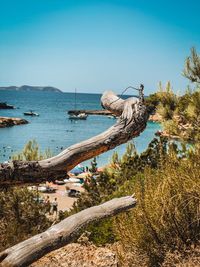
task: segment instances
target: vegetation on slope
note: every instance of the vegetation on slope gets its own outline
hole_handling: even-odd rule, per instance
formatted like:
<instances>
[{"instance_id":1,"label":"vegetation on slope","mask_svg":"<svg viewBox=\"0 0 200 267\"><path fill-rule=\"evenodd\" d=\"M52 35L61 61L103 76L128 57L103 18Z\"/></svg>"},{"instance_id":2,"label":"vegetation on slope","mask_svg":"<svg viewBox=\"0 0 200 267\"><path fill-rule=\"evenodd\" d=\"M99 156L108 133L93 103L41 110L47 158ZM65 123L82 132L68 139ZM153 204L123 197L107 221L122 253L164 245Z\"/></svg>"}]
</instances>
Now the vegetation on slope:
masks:
<instances>
[{"instance_id":1,"label":"vegetation on slope","mask_svg":"<svg viewBox=\"0 0 200 267\"><path fill-rule=\"evenodd\" d=\"M4 249L22 241L32 236L45 230L50 226L50 222L46 216L44 207L38 200L39 196L37 192L30 191L25 187L13 187L1 189L0 194L0 251L4 250ZM40 151L37 142L33 140L28 142L24 147L23 151L13 156L13 159L24 160L38 160L43 158L47 158L51 154L48 149L43 155Z\"/></svg>"},{"instance_id":2,"label":"vegetation on slope","mask_svg":"<svg viewBox=\"0 0 200 267\"><path fill-rule=\"evenodd\" d=\"M200 92L198 88L200 58L193 48L191 56L186 59L186 66L183 74L197 85L194 90L189 90L182 96L178 96L173 93L169 82L165 88L160 84L159 92L149 97L147 102L151 110L156 106L164 121L164 128L171 134L180 136L184 141L193 141L193 146L187 147L183 144L179 146L162 138L152 140L145 152L138 154L132 143L128 143L126 152L121 159L115 152L111 164L98 176L94 176L84 184L85 190L70 213L74 213L112 198L135 193L138 200L138 206L131 211L120 215L112 219L107 219L100 223L95 223L86 229L91 232L90 239L95 243L100 245L117 241L120 246L119 256L122 266L134 266L135 259L143 258L148 259L148 266L159 266L164 263L167 267L167 261L171 264L175 258L170 262L169 256L177 253L184 258L188 251L194 251L200 240L200 178L200 148L199 144L200 134ZM46 229L50 223L43 212L42 206L35 201L35 196L26 190L13 188L0 193L0 219L1 239L4 240L0 248L1 250ZM42 159L42 156L35 141L27 145L25 150L13 158L24 160ZM62 214L62 218L70 214Z\"/></svg>"},{"instance_id":3,"label":"vegetation on slope","mask_svg":"<svg viewBox=\"0 0 200 267\"><path fill-rule=\"evenodd\" d=\"M120 215L116 218L92 225L88 230L91 231L91 240L97 244L118 241L123 249L121 256L122 266L128 252L129 254L129 264L134 261L136 248L138 253L149 259L149 266L159 266L164 260L167 253L177 250L181 253L187 248L198 243L200 238L200 230L199 226L200 220L199 210L200 202L200 150L199 146L188 149L183 145L179 150L174 143L167 145L166 140L162 139L161 140L155 139L150 144L147 150L139 156L131 143L127 147L127 151L120 160L115 153L111 166L104 171L97 179L91 179L90 184L85 186L87 192L78 200L75 211L91 206L117 196L127 195L135 193L138 200L138 206L130 212Z\"/></svg>"},{"instance_id":4,"label":"vegetation on slope","mask_svg":"<svg viewBox=\"0 0 200 267\"><path fill-rule=\"evenodd\" d=\"M176 136L185 141L190 142L198 142L200 137L200 86L199 88L200 80L200 57L194 48L191 49L191 56L186 59L183 75L189 79L194 85L194 89L188 88L184 95L180 96L176 95L173 91L169 81L164 88L160 82L158 92L154 94L149 96L146 100L148 106L151 113L153 112L158 114L162 117L163 130L167 135L172 136Z\"/></svg>"}]
</instances>

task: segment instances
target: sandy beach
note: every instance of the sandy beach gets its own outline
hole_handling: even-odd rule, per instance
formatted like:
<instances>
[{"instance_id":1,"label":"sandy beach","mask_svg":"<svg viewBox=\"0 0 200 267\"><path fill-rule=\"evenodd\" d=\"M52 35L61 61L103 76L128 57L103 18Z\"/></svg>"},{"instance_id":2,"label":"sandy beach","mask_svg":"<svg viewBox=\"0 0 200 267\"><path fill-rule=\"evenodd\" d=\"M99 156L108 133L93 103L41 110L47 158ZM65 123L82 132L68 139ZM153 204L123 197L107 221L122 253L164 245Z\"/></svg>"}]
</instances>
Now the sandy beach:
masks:
<instances>
[{"instance_id":1,"label":"sandy beach","mask_svg":"<svg viewBox=\"0 0 200 267\"><path fill-rule=\"evenodd\" d=\"M58 211L60 210L65 211L69 210L72 207L73 203L78 199L74 197L70 197L67 195L66 188L66 184L64 185L58 185L54 184L50 186L54 187L56 190L56 192L54 193L40 193L41 195L41 197L46 198L44 197L49 196L51 202L56 198L57 198L58 206ZM81 191L79 192L83 192L85 190L81 187L83 186L78 186L73 183L67 183L67 186L71 189L75 189Z\"/></svg>"}]
</instances>

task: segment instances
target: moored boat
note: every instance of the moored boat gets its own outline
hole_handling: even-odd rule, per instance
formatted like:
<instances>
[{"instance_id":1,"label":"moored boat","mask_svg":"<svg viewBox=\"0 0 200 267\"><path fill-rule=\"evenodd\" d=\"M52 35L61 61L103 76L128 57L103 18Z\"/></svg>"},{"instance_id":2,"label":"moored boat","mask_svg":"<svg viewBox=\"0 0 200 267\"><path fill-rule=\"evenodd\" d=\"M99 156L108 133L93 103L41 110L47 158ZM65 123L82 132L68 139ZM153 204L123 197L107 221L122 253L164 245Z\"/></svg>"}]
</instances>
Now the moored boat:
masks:
<instances>
[{"instance_id":1,"label":"moored boat","mask_svg":"<svg viewBox=\"0 0 200 267\"><path fill-rule=\"evenodd\" d=\"M28 111L30 112L24 112L24 115L27 116L39 116L39 114L32 111Z\"/></svg>"},{"instance_id":2,"label":"moored boat","mask_svg":"<svg viewBox=\"0 0 200 267\"><path fill-rule=\"evenodd\" d=\"M79 113L81 114L76 114L78 115L74 114L69 116L69 119L72 120L86 120L88 116L88 115L84 113Z\"/></svg>"},{"instance_id":3,"label":"moored boat","mask_svg":"<svg viewBox=\"0 0 200 267\"><path fill-rule=\"evenodd\" d=\"M68 118L71 120L86 120L88 116L86 113L81 113L77 114L79 113L73 113L75 114L71 114ZM77 104L76 101L77 103L76 99L76 95L77 93L75 88L75 100L74 98L75 112L76 110L76 106Z\"/></svg>"}]
</instances>

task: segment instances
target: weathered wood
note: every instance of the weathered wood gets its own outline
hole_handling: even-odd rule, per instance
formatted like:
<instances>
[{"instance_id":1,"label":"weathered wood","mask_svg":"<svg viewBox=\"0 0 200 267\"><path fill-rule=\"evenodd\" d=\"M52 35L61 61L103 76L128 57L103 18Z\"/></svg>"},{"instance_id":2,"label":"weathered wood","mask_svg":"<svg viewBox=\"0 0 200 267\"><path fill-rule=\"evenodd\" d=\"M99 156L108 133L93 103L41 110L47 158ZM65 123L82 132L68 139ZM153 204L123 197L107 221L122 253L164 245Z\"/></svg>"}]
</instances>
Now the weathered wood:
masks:
<instances>
[{"instance_id":1,"label":"weathered wood","mask_svg":"<svg viewBox=\"0 0 200 267\"><path fill-rule=\"evenodd\" d=\"M103 94L101 101L103 107L109 110L117 116L121 116L114 125L102 133L85 141L79 143L71 146L59 154L51 158L45 160L28 162L16 161L0 164L0 186L12 183L36 183L48 180L53 180L65 177L67 172L71 170L75 166L81 162L87 160L116 147L139 135L145 128L149 116L146 108L143 102L143 96L139 99L135 98L129 98L125 100L121 99L112 92L108 91Z\"/></svg>"},{"instance_id":2,"label":"weathered wood","mask_svg":"<svg viewBox=\"0 0 200 267\"><path fill-rule=\"evenodd\" d=\"M92 222L101 220L101 219L115 215L123 211L133 208L136 204L136 199L132 196L124 197L113 199L103 204L86 209L80 212L65 219L59 223L51 227L46 231L40 234L34 236L12 247L7 249L0 254L0 267L20 267L27 266L49 252L56 249L61 247L73 241L77 237L80 232L80 230Z\"/></svg>"}]
</instances>

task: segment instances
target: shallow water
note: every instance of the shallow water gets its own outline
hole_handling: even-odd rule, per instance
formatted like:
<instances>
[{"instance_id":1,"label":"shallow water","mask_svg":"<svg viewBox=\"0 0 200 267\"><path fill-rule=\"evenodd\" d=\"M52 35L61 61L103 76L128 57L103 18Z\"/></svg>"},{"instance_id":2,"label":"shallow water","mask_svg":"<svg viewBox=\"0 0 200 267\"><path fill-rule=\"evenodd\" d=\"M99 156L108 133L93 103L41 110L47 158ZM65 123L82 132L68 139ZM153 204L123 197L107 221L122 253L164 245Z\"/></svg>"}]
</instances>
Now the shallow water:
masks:
<instances>
[{"instance_id":1,"label":"shallow water","mask_svg":"<svg viewBox=\"0 0 200 267\"><path fill-rule=\"evenodd\" d=\"M103 116L88 116L87 120L71 122L68 118L66 110L74 109L74 94L72 93L31 92L22 92L0 91L0 102L6 102L13 105L18 109L10 110L0 110L0 116L20 117L27 119L30 123L26 125L22 125L13 127L0 129L0 162L7 161L11 155L22 150L25 144L30 140L35 139L39 144L42 151L49 147L54 154L60 153L62 147L64 148L98 134L112 125L116 121ZM138 151L141 152L145 150L149 142L154 138L154 133L160 128L160 124L149 122L144 132L138 137L134 139L134 142ZM100 102L101 95L95 94L77 94L77 109L101 109ZM97 161L99 166L105 165L111 157L114 150L112 150L99 156ZM41 115L38 117L28 117L23 115L22 113L30 110L33 110ZM114 149L121 155L124 153L126 145L122 145ZM89 163L87 161L84 165Z\"/></svg>"}]
</instances>

